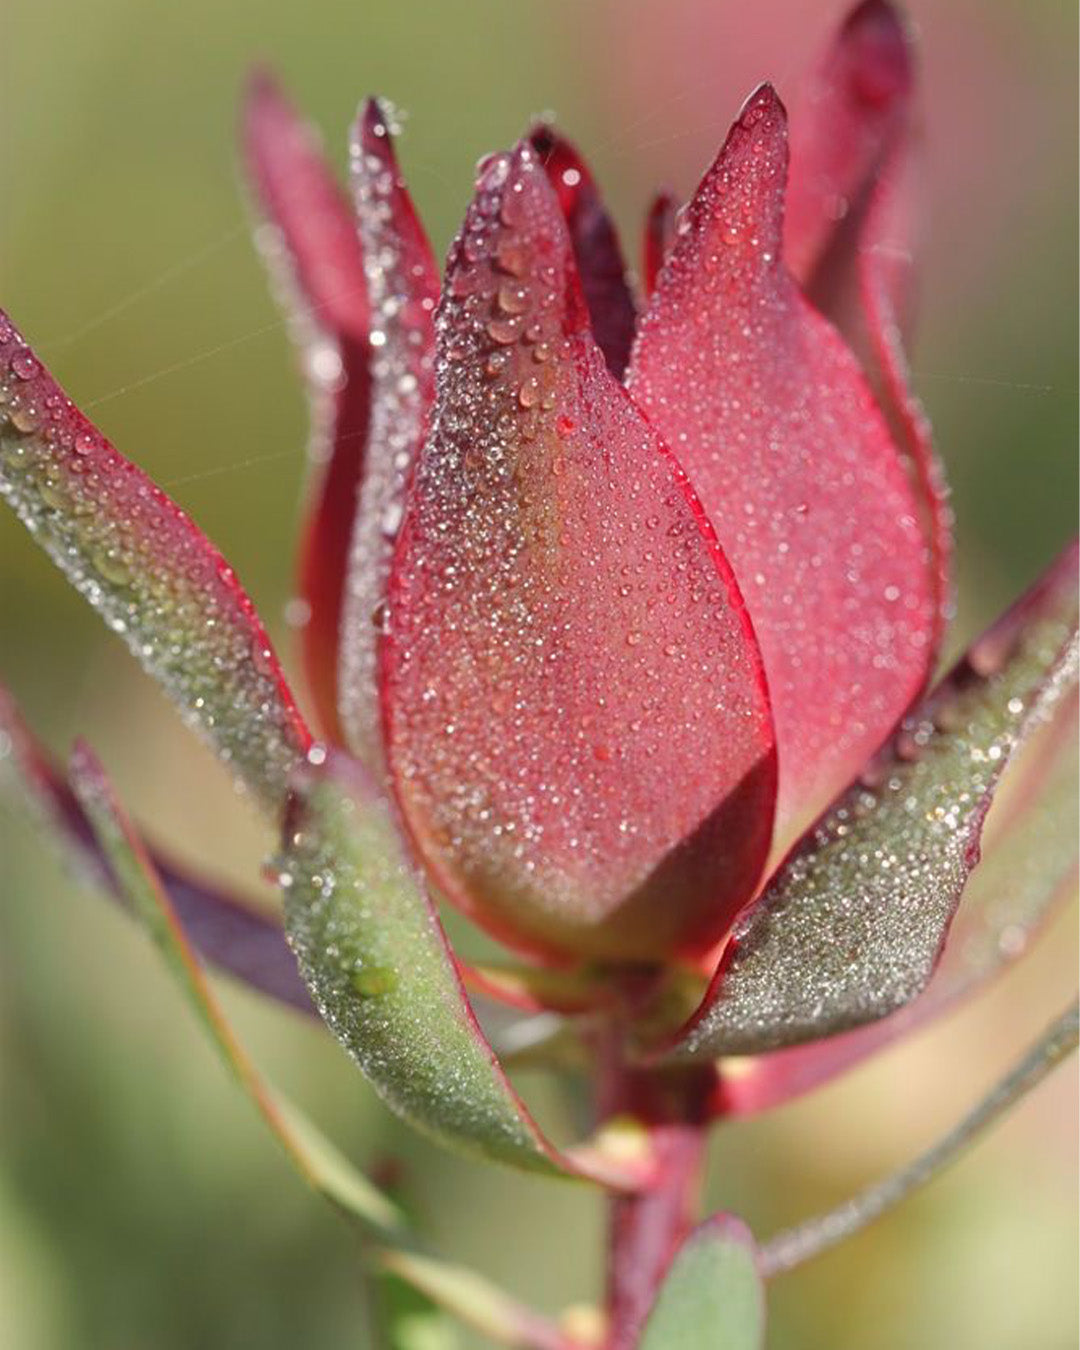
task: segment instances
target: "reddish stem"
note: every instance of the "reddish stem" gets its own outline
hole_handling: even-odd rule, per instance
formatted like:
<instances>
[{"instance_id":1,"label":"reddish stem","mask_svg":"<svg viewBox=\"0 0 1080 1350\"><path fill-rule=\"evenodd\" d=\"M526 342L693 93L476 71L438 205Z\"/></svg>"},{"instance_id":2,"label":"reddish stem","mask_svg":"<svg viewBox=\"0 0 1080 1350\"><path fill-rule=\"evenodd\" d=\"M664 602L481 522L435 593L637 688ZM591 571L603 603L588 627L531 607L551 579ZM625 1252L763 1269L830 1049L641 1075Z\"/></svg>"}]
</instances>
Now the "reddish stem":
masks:
<instances>
[{"instance_id":1,"label":"reddish stem","mask_svg":"<svg viewBox=\"0 0 1080 1350\"><path fill-rule=\"evenodd\" d=\"M605 1350L633 1350L659 1285L674 1254L695 1223L709 1116L709 1101L716 1088L712 1068L673 1072L629 1068L624 1062L621 1041L614 1032L601 1050L598 1103L601 1119L627 1114L647 1128L658 1163L656 1183L645 1192L613 1198L610 1208L607 1288L608 1336Z\"/></svg>"}]
</instances>

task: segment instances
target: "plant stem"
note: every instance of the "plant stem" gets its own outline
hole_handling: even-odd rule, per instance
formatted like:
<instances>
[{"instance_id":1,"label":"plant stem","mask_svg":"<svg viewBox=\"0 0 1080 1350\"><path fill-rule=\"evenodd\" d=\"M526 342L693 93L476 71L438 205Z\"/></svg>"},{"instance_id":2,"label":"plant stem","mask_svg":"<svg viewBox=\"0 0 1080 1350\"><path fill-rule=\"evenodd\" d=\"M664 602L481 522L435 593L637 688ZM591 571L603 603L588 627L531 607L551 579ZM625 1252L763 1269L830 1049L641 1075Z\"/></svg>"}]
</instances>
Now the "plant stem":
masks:
<instances>
[{"instance_id":1,"label":"plant stem","mask_svg":"<svg viewBox=\"0 0 1080 1350\"><path fill-rule=\"evenodd\" d=\"M696 1221L714 1074L711 1068L662 1072L628 1066L621 1034L612 1026L599 1046L597 1103L600 1120L630 1115L648 1131L657 1167L656 1183L643 1193L615 1196L610 1202L607 1289L608 1337L605 1350L632 1350L670 1261Z\"/></svg>"},{"instance_id":2,"label":"plant stem","mask_svg":"<svg viewBox=\"0 0 1080 1350\"><path fill-rule=\"evenodd\" d=\"M859 1231L942 1171L978 1135L1032 1089L1076 1048L1078 1041L1078 1005L1076 1001L1050 1025L1036 1043L957 1126L905 1168L866 1189L833 1210L776 1235L760 1249L760 1267L766 1277L777 1275L808 1261Z\"/></svg>"}]
</instances>

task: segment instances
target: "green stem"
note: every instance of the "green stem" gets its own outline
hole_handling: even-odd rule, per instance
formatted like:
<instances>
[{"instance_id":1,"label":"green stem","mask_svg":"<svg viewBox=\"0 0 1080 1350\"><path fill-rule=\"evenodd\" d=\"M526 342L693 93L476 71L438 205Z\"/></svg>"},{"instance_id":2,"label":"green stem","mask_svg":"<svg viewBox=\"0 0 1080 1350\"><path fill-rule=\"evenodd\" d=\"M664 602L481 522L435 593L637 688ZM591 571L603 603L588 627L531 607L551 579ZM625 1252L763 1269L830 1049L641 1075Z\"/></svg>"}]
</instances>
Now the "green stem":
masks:
<instances>
[{"instance_id":1,"label":"green stem","mask_svg":"<svg viewBox=\"0 0 1080 1350\"><path fill-rule=\"evenodd\" d=\"M896 1174L870 1186L835 1209L782 1232L764 1244L760 1250L761 1271L768 1278L787 1271L819 1255L862 1229L935 1177L961 1154L968 1144L1036 1086L1077 1047L1080 1030L1079 1004L1075 1001L1046 1030L1036 1043L972 1110L936 1144Z\"/></svg>"}]
</instances>

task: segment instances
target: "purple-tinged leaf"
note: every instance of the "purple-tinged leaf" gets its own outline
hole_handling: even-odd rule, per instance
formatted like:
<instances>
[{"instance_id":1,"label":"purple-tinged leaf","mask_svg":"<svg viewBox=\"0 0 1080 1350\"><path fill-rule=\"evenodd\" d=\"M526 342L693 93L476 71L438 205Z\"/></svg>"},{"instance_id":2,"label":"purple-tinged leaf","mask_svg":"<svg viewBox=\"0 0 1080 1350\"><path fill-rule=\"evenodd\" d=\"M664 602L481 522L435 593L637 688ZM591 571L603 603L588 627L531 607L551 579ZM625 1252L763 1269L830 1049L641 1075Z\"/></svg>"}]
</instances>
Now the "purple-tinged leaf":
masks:
<instances>
[{"instance_id":1,"label":"purple-tinged leaf","mask_svg":"<svg viewBox=\"0 0 1080 1350\"><path fill-rule=\"evenodd\" d=\"M702 1007L675 1041L672 1051L679 1058L753 1053L826 1037L883 1018L920 994L935 968L964 886L979 860L982 827L995 790L1013 753L1066 703L1077 680L1077 548L1072 545L1038 584L973 645L963 660L908 719L864 775L797 846L747 915L739 922Z\"/></svg>"},{"instance_id":2,"label":"purple-tinged leaf","mask_svg":"<svg viewBox=\"0 0 1080 1350\"><path fill-rule=\"evenodd\" d=\"M371 308L371 419L355 503L338 663L338 711L345 738L353 752L370 768L383 769L381 717L376 680L376 648L387 619L387 581L414 463L425 433L433 395L434 319L440 280L431 250L400 174L393 149L390 126L375 100L369 100L360 111L352 136L352 179Z\"/></svg>"},{"instance_id":3,"label":"purple-tinged leaf","mask_svg":"<svg viewBox=\"0 0 1080 1350\"><path fill-rule=\"evenodd\" d=\"M325 765L308 765L297 774L282 860L286 928L313 999L330 1028L390 1107L418 1128L456 1148L549 1175L586 1177L612 1184L634 1184L641 1177L601 1162L560 1155L543 1137L509 1083L475 1019L435 909L406 856L388 803L359 764L334 755Z\"/></svg>"},{"instance_id":4,"label":"purple-tinged leaf","mask_svg":"<svg viewBox=\"0 0 1080 1350\"><path fill-rule=\"evenodd\" d=\"M403 1220L393 1204L321 1137L290 1103L280 1097L263 1079L237 1039L207 981L167 891L93 752L80 742L73 752L70 775L76 800L94 832L97 845L124 900L144 924L215 1045L227 1069L249 1095L289 1157L304 1177L336 1204L382 1235L400 1228Z\"/></svg>"},{"instance_id":5,"label":"purple-tinged leaf","mask_svg":"<svg viewBox=\"0 0 1080 1350\"><path fill-rule=\"evenodd\" d=\"M530 132L529 141L539 157L557 197L567 223L579 279L589 313L593 334L613 376L621 381L628 362L636 323L636 306L627 280L626 267L615 227L605 207L590 170L575 146L546 123L540 123Z\"/></svg>"},{"instance_id":6,"label":"purple-tinged leaf","mask_svg":"<svg viewBox=\"0 0 1080 1350\"><path fill-rule=\"evenodd\" d=\"M189 938L202 957L225 972L274 999L309 1014L314 1011L279 922L254 904L191 874L157 852L148 851L154 867ZM0 686L0 788L11 780L11 789L25 800L80 879L111 894L116 900L124 900L81 804L43 746L34 739L7 690Z\"/></svg>"},{"instance_id":7,"label":"purple-tinged leaf","mask_svg":"<svg viewBox=\"0 0 1080 1350\"><path fill-rule=\"evenodd\" d=\"M308 748L310 738L254 606L227 563L186 514L135 465L122 457L65 395L5 316L0 312L0 491L68 579L126 642L143 667L161 682L188 722L199 729L240 781L272 814L280 810L289 773Z\"/></svg>"}]
</instances>

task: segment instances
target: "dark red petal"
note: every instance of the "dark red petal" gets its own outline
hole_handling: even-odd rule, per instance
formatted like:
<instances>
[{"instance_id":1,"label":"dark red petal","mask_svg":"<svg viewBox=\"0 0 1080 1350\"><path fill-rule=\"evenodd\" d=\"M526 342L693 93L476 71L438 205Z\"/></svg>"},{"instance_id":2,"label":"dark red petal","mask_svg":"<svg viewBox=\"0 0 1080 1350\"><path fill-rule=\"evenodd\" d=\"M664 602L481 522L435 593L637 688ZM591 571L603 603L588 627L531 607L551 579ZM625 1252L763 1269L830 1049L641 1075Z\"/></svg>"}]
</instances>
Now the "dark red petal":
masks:
<instances>
[{"instance_id":1,"label":"dark red petal","mask_svg":"<svg viewBox=\"0 0 1080 1350\"><path fill-rule=\"evenodd\" d=\"M773 735L756 649L734 581L680 469L608 370L591 334L563 218L534 153L525 147L488 163L450 259L439 320L439 376L432 432L422 452L391 578L389 630L382 649L388 757L403 811L417 846L448 896L498 934L527 949L652 960L676 949L705 947L722 932L754 886L767 848L774 783Z\"/></svg>"},{"instance_id":2,"label":"dark red petal","mask_svg":"<svg viewBox=\"0 0 1080 1350\"><path fill-rule=\"evenodd\" d=\"M74 406L6 318L0 312L0 491L66 576L123 639L144 668L157 678L189 722L198 728L240 780L272 812L282 805L288 773L311 741L252 602L227 563L186 514L135 465L124 458Z\"/></svg>"},{"instance_id":3,"label":"dark red petal","mask_svg":"<svg viewBox=\"0 0 1080 1350\"><path fill-rule=\"evenodd\" d=\"M195 948L214 965L271 997L309 1013L314 1012L280 925L253 904L220 890L156 854L153 862ZM86 879L120 899L120 894L86 812L42 745L37 742L19 714L8 691L0 685L0 740L8 740L8 756L0 755L0 770L9 764L16 787L42 819L68 859Z\"/></svg>"},{"instance_id":4,"label":"dark red petal","mask_svg":"<svg viewBox=\"0 0 1080 1350\"><path fill-rule=\"evenodd\" d=\"M249 170L262 208L272 225L259 236L260 249L271 268L287 311L292 315L312 405L312 428L309 452L313 472L299 552L298 591L303 605L301 647L305 671L324 733L337 741L342 737L337 711L339 642L346 574L358 484L364 463L370 410L369 343L370 315L362 252L352 211L321 150L314 131L296 112L268 75L260 74L251 82L245 112L245 146Z\"/></svg>"},{"instance_id":5,"label":"dark red petal","mask_svg":"<svg viewBox=\"0 0 1080 1350\"><path fill-rule=\"evenodd\" d=\"M675 235L678 202L672 192L665 190L655 195L647 213L643 240L642 277L645 296L651 297L656 288L660 270L669 251Z\"/></svg>"},{"instance_id":6,"label":"dark red petal","mask_svg":"<svg viewBox=\"0 0 1080 1350\"><path fill-rule=\"evenodd\" d=\"M854 358L836 333L807 303L780 259L784 186L787 166L785 113L773 90L766 86L751 97L687 210L687 221L640 327L627 382L633 396L680 458L705 506L742 588L764 659L777 729L781 781L776 851L783 849L855 774L892 728L926 679L934 620L932 585L914 499L899 454Z\"/></svg>"},{"instance_id":7,"label":"dark red petal","mask_svg":"<svg viewBox=\"0 0 1080 1350\"><path fill-rule=\"evenodd\" d=\"M439 275L431 250L398 169L389 127L376 102L369 99L359 115L352 134L352 177L372 310L371 419L355 512L342 617L338 707L348 745L367 765L382 768L381 721L376 684L376 650L380 628L385 621L385 597L392 556L414 463L425 433L433 395L434 315L439 293Z\"/></svg>"},{"instance_id":8,"label":"dark red petal","mask_svg":"<svg viewBox=\"0 0 1080 1350\"><path fill-rule=\"evenodd\" d=\"M842 273L851 271L862 214L891 145L906 122L914 81L914 65L909 36L900 14L887 0L864 0L849 15L836 38L811 76L808 88L792 120L790 181L785 212L784 253L789 269L816 302L832 315L830 299Z\"/></svg>"},{"instance_id":9,"label":"dark red petal","mask_svg":"<svg viewBox=\"0 0 1080 1350\"><path fill-rule=\"evenodd\" d=\"M616 231L588 167L573 144L556 133L550 125L541 122L530 134L529 141L541 160L561 206L570 233L579 279L592 323L593 334L614 377L621 380L627 366L636 322L636 309L626 275L626 267Z\"/></svg>"}]
</instances>

